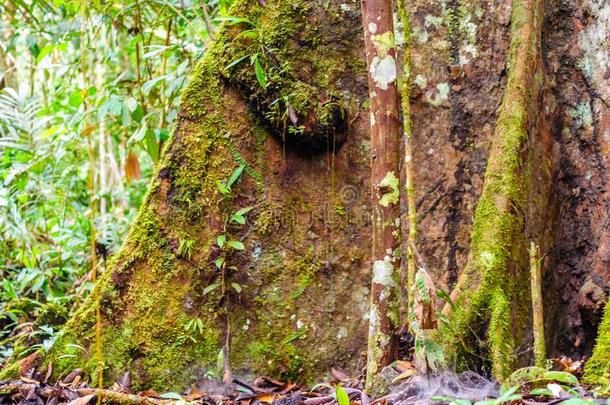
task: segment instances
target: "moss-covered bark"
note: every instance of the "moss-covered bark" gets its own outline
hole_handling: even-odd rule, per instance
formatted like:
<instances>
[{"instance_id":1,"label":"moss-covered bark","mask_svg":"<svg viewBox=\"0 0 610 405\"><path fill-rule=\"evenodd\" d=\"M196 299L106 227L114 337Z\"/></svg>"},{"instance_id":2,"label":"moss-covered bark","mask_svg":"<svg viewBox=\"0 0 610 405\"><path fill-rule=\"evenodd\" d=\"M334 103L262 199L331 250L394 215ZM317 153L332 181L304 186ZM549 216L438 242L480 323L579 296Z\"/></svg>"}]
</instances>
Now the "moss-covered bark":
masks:
<instances>
[{"instance_id":1,"label":"moss-covered bark","mask_svg":"<svg viewBox=\"0 0 610 405\"><path fill-rule=\"evenodd\" d=\"M525 340L529 323L528 238L545 238L544 215L552 179L548 151L545 145L545 135L541 129L541 121L539 97L542 86L541 43L543 12L543 2L539 0L512 0L511 42L508 60L508 79L498 116L491 150L487 165L483 190L475 212L468 263L452 294L455 304L451 312L451 324L445 336L448 349L461 368L485 366L485 358L489 359L493 375L501 381L515 364L514 348Z\"/></svg>"},{"instance_id":2,"label":"moss-covered bark","mask_svg":"<svg viewBox=\"0 0 610 405\"><path fill-rule=\"evenodd\" d=\"M347 122L357 119L364 92L356 81L364 72L361 54L361 26L357 9L344 9L337 3L285 0L267 1L263 7L257 0L238 0L230 13L248 20L226 26L194 70L188 88L184 91L179 123L166 146L145 201L124 245L109 263L107 272L101 277L102 343L107 384L130 369L135 388L179 389L215 370L220 347L230 341L230 363L238 373L269 374L292 380L309 381L330 369L330 365L354 368L365 339L369 239L359 233L369 228L365 212L346 212L345 202L359 209L366 205L367 194L358 195L346 202L338 191L346 187L366 188L369 163L360 138L365 132L348 131ZM51 361L57 377L79 366L90 374L95 370L94 347L95 311L92 299L88 299L69 321L49 354L42 354L41 365ZM228 199L220 193L217 183L225 181L240 164L245 168ZM232 222L225 230L226 217L243 207L252 207L244 226ZM223 251L216 240L222 234L245 245L245 250ZM249 59L256 53L269 85L263 88ZM222 255L226 260L226 275L222 276L214 263ZM223 279L225 288L205 289ZM341 289L347 282L363 287ZM15 367L5 370L6 375L16 372ZM244 62L226 67L245 56Z\"/></svg>"},{"instance_id":3,"label":"moss-covered bark","mask_svg":"<svg viewBox=\"0 0 610 405\"><path fill-rule=\"evenodd\" d=\"M593 384L600 385L610 390L610 302L606 306L604 317L598 331L598 335L593 353L591 357L587 362L585 366L584 381Z\"/></svg>"}]
</instances>

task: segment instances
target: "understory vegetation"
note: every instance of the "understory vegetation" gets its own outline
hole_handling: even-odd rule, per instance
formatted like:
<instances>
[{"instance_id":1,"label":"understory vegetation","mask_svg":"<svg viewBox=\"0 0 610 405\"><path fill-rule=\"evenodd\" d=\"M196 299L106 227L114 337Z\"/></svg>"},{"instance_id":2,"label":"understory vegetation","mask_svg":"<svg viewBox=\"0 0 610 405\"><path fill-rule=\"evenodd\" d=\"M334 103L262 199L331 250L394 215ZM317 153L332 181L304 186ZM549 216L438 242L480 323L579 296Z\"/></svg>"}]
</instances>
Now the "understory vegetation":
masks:
<instances>
[{"instance_id":1,"label":"understory vegetation","mask_svg":"<svg viewBox=\"0 0 610 405\"><path fill-rule=\"evenodd\" d=\"M0 3L0 290L0 363L11 354L12 342L27 333L33 346L48 348L75 305L92 290L90 235L95 228L97 257L105 259L118 249L142 201L153 169L164 143L172 130L180 102L180 92L188 80L190 69L204 52L222 18L227 14L231 0L197 2L168 0L111 2L33 0ZM93 183L89 171L90 158L93 163ZM100 260L97 267L105 267L105 260Z\"/></svg>"}]
</instances>

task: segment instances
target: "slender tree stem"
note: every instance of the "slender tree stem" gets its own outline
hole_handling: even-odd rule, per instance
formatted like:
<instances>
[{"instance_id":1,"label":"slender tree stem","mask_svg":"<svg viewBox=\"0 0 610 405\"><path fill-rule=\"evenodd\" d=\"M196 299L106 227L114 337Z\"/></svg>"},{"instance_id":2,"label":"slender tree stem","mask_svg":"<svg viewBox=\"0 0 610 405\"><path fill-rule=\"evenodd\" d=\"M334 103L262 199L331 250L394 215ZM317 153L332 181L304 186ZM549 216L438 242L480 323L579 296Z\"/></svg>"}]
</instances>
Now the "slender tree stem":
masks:
<instances>
[{"instance_id":1,"label":"slender tree stem","mask_svg":"<svg viewBox=\"0 0 610 405\"><path fill-rule=\"evenodd\" d=\"M401 125L399 117L399 95L397 84L396 50L393 31L393 10L391 0L362 0L362 10L368 68L369 72L368 83L371 103L370 112L371 136L371 178L372 192L371 197L373 232L373 261L369 329L366 387L369 392L376 393L380 388L377 383L377 377L382 368L390 364L396 357L398 348L399 306L399 258L398 250L400 242L399 183L399 152Z\"/></svg>"},{"instance_id":2,"label":"slender tree stem","mask_svg":"<svg viewBox=\"0 0 610 405\"><path fill-rule=\"evenodd\" d=\"M543 312L543 308L541 286L541 271L539 247L532 240L530 247L530 271L532 303L533 321L534 351L535 365L539 367L545 367L546 359L546 355Z\"/></svg>"},{"instance_id":3,"label":"slender tree stem","mask_svg":"<svg viewBox=\"0 0 610 405\"><path fill-rule=\"evenodd\" d=\"M415 259L411 247L411 243L415 246L418 233L415 190L414 185L414 180L412 136L412 125L410 111L410 97L411 75L412 68L411 57L410 17L407 9L404 0L398 0L397 4L400 20L403 26L403 58L402 69L403 67L402 79L400 83L400 90L403 124L404 163L406 183L405 187L408 207L408 217L409 225L408 240L403 243L405 247L404 251L407 252L407 277L408 307L410 308L413 303L412 288L414 284L416 271Z\"/></svg>"}]
</instances>

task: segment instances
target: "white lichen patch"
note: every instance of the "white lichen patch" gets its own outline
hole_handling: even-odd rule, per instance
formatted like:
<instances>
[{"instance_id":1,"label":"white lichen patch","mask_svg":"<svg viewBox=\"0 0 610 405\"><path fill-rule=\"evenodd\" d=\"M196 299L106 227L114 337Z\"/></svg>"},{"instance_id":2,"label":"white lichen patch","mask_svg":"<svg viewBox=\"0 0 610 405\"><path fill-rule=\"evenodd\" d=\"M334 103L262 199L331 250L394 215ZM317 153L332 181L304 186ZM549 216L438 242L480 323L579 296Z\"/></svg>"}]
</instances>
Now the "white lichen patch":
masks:
<instances>
[{"instance_id":1,"label":"white lichen patch","mask_svg":"<svg viewBox=\"0 0 610 405\"><path fill-rule=\"evenodd\" d=\"M610 97L610 3L606 0L587 0L583 2L587 12L592 17L589 24L579 34L578 43L584 54L582 59L579 64L584 74L591 80L592 84L601 95L606 98Z\"/></svg>"},{"instance_id":2,"label":"white lichen patch","mask_svg":"<svg viewBox=\"0 0 610 405\"><path fill-rule=\"evenodd\" d=\"M387 90L390 84L394 83L397 77L397 70L395 61L393 57L387 54L384 58L374 57L370 67L370 72L371 76L377 87L383 90Z\"/></svg>"},{"instance_id":3,"label":"white lichen patch","mask_svg":"<svg viewBox=\"0 0 610 405\"><path fill-rule=\"evenodd\" d=\"M449 90L449 85L447 82L437 83L435 91L433 94L427 94L426 101L430 104L436 107L441 105L448 100Z\"/></svg>"},{"instance_id":4,"label":"white lichen patch","mask_svg":"<svg viewBox=\"0 0 610 405\"><path fill-rule=\"evenodd\" d=\"M590 105L587 101L581 101L575 108L570 111L570 116L574 118L580 127L585 128L591 128L593 124L593 114L591 110Z\"/></svg>"},{"instance_id":5,"label":"white lichen patch","mask_svg":"<svg viewBox=\"0 0 610 405\"><path fill-rule=\"evenodd\" d=\"M373 268L373 283L391 287L396 286L393 277L394 268L388 255L384 260L375 260Z\"/></svg>"},{"instance_id":6,"label":"white lichen patch","mask_svg":"<svg viewBox=\"0 0 610 405\"><path fill-rule=\"evenodd\" d=\"M346 327L342 326L343 327L340 327L337 335L337 339L341 339L346 337L348 336L348 332Z\"/></svg>"},{"instance_id":7,"label":"white lichen patch","mask_svg":"<svg viewBox=\"0 0 610 405\"><path fill-rule=\"evenodd\" d=\"M419 87L423 89L424 88L425 88L428 82L425 76L418 74L415 78L413 82Z\"/></svg>"},{"instance_id":8,"label":"white lichen patch","mask_svg":"<svg viewBox=\"0 0 610 405\"><path fill-rule=\"evenodd\" d=\"M370 22L368 25L369 32L373 34L375 34L377 31L377 24L373 22Z\"/></svg>"},{"instance_id":9,"label":"white lichen patch","mask_svg":"<svg viewBox=\"0 0 610 405\"><path fill-rule=\"evenodd\" d=\"M376 336L379 330L379 315L375 306L372 306L370 310L369 317L369 336Z\"/></svg>"},{"instance_id":10,"label":"white lichen patch","mask_svg":"<svg viewBox=\"0 0 610 405\"><path fill-rule=\"evenodd\" d=\"M379 204L386 207L390 204L397 204L399 199L399 181L398 179L393 171L389 171L378 185L380 189L390 188L390 191L383 194L379 200Z\"/></svg>"},{"instance_id":11,"label":"white lichen patch","mask_svg":"<svg viewBox=\"0 0 610 405\"><path fill-rule=\"evenodd\" d=\"M346 12L351 11L351 8L349 4L343 3L340 6L341 10Z\"/></svg>"},{"instance_id":12,"label":"white lichen patch","mask_svg":"<svg viewBox=\"0 0 610 405\"><path fill-rule=\"evenodd\" d=\"M429 34L427 30L423 29L420 27L415 27L412 32L411 36L413 40L420 44L423 44L427 42L429 38Z\"/></svg>"}]
</instances>

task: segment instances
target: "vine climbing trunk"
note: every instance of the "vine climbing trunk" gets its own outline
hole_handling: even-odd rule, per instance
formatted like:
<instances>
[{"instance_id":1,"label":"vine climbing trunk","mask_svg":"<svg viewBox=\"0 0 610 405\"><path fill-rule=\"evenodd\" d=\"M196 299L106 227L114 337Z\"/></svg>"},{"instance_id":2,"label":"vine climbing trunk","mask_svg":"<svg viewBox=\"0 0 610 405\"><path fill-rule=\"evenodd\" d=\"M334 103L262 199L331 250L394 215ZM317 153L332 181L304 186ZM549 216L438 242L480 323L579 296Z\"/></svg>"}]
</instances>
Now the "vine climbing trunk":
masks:
<instances>
[{"instance_id":1,"label":"vine climbing trunk","mask_svg":"<svg viewBox=\"0 0 610 405\"><path fill-rule=\"evenodd\" d=\"M400 233L399 194L399 150L401 128L399 114L399 94L397 84L396 48L394 39L392 2L387 0L362 0L362 15L364 27L370 101L371 175L371 195L373 242L372 256L373 260L367 362L366 388L374 392L378 373L396 358L398 346L399 311L400 257L399 251Z\"/></svg>"},{"instance_id":2,"label":"vine climbing trunk","mask_svg":"<svg viewBox=\"0 0 610 405\"><path fill-rule=\"evenodd\" d=\"M400 21L402 24L403 38L402 45L402 74L400 84L400 94L403 124L404 168L405 188L408 223L408 233L405 240L402 245L402 251L406 252L407 268L406 283L406 290L408 294L407 307L408 312L414 302L412 288L414 284L416 271L415 256L411 246L416 244L418 231L417 226L417 213L414 180L413 155L413 140L411 110L411 91L412 81L411 74L412 70L411 51L411 28L409 12L405 4L404 0L398 0L397 5ZM402 233L404 239L406 233Z\"/></svg>"},{"instance_id":3,"label":"vine climbing trunk","mask_svg":"<svg viewBox=\"0 0 610 405\"><path fill-rule=\"evenodd\" d=\"M461 367L476 367L471 350L481 350L489 360L493 375L501 381L515 365L515 349L525 338L529 324L529 282L528 241L530 237L542 239L546 236L545 212L548 208L553 163L549 148L544 144L550 142L543 130L540 99L543 83L541 45L543 14L543 0L513 0L511 16L511 40L508 58L508 77L497 119L481 197L475 211L468 262L452 294L455 306L451 313L452 324L447 334L447 346L455 350L456 360Z\"/></svg>"}]
</instances>

